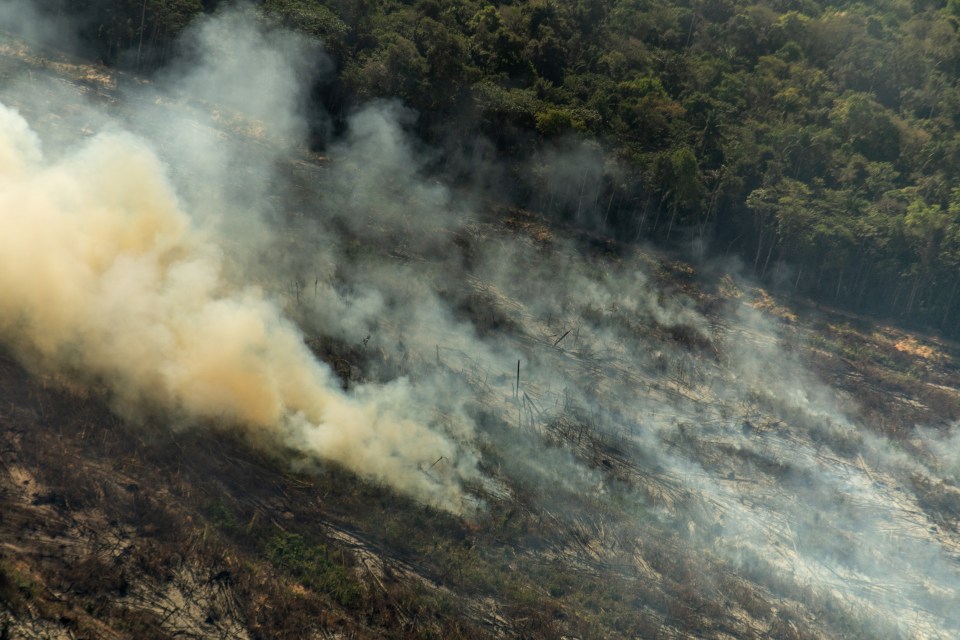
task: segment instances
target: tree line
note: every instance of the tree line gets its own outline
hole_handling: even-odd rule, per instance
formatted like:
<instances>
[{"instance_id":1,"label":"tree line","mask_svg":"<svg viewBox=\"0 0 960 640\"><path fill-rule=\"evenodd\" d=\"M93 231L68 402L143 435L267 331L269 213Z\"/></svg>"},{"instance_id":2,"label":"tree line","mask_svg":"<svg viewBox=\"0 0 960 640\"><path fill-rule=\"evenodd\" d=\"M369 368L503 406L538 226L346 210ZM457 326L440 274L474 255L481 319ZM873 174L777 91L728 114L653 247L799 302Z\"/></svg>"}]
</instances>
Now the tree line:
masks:
<instances>
[{"instance_id":1,"label":"tree line","mask_svg":"<svg viewBox=\"0 0 960 640\"><path fill-rule=\"evenodd\" d=\"M611 157L597 175L570 186L580 197L559 198L541 206L552 218L571 219L582 215L586 198L597 225L623 239L647 238L670 244L700 238L722 253L737 253L759 278L853 309L960 334L960 86L960 0L876 0L872 2L797 0L383 0L262 0L258 6L263 18L321 39L336 64L336 77L316 89L315 98L337 120L362 100L397 97L418 111L417 133L433 144L474 144L453 134L467 122L509 163L574 137L596 141ZM164 64L176 36L195 15L215 9L216 0L44 0L50 10L84 15L84 37L105 61L147 70ZM551 178L543 172L519 175L507 197L524 202Z\"/></svg>"}]
</instances>

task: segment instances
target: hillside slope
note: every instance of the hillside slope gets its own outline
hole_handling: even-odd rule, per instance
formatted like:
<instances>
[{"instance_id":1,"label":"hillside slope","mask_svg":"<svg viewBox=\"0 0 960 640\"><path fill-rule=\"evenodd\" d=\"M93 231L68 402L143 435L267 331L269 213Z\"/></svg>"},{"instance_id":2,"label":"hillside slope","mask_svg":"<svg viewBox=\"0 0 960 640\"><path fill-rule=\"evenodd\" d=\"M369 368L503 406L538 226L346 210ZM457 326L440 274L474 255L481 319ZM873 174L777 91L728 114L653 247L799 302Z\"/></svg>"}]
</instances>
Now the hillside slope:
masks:
<instances>
[{"instance_id":1,"label":"hillside slope","mask_svg":"<svg viewBox=\"0 0 960 640\"><path fill-rule=\"evenodd\" d=\"M659 405L658 394L684 396L729 415L732 426L680 417L666 447L703 465L681 473L650 460L649 450L596 431L585 418L563 413L554 423L518 427L531 447L568 451L604 486L599 495L561 498L509 477L510 496L487 496L487 509L468 521L430 511L328 465L308 473L291 473L282 458L258 452L226 433L183 432L161 424L134 426L116 418L98 397L56 379L36 379L6 357L3 362L2 502L2 626L8 638L325 637L899 637L860 607L872 602L877 614L901 601L912 580L929 581L930 566L902 564L884 581L856 570L859 554L886 548L875 537L879 528L908 555L924 544L956 554L960 491L951 479L896 474L875 450L840 433L807 432L758 404L720 403L695 382L696 370L669 366L640 400ZM917 415L929 421L955 419L959 383L955 356L943 345L888 329L865 333L836 318L827 326L797 320L782 335L726 326L739 340L799 340L815 326L816 346L797 346L800 355L851 393L872 400L869 411L891 425ZM865 480L877 492L869 498L843 490L819 499L841 504L824 517L793 504L770 511L781 499L797 500L826 480L810 477L801 455L812 456L820 471ZM750 540L724 532L728 519L752 517L770 556L733 559L719 545ZM930 590L927 601L912 605L913 619L927 622L908 631L948 638L936 619L951 620L950 596ZM920 457L931 455L914 433L895 432L891 442ZM589 366L608 368L596 380L606 385L629 373L587 356ZM903 389L906 370L924 371L912 388ZM820 559L820 569L809 567L811 551ZM828 581L833 592L822 592L818 580ZM517 424L490 427L517 431ZM877 529L859 530L874 519Z\"/></svg>"},{"instance_id":2,"label":"hillside slope","mask_svg":"<svg viewBox=\"0 0 960 640\"><path fill-rule=\"evenodd\" d=\"M771 296L742 279L732 263L690 264L568 227L552 226L535 212L500 206L492 196L460 193L424 176L424 153L405 135L403 109L379 103L353 117L350 135L323 160L284 140L297 125L283 104L241 95L247 111L187 90L222 75L202 74L172 88L32 51L7 38L2 58L4 117L23 132L20 146L3 143L0 210L13 247L60 233L25 233L23 220L55 209L49 190L26 190L55 176L97 205L62 212L74 233L61 245L37 241L4 265L26 282L48 270L56 276L33 288L8 275L0 300L4 347L0 367L0 637L127 638L489 637L676 638L952 638L960 631L955 604L960 583L960 470L955 441L960 374L956 344ZM236 408L263 391L240 374L252 370L267 387L314 372L318 383L282 397L283 416L261 424ZM126 226L180 220L179 234L152 234L144 244L97 242L118 209ZM187 385L173 385L196 352L228 352L225 382L199 366ZM129 181L123 162L97 163L119 127L145 182ZM62 253L102 269L81 283L98 305L69 296L75 270L56 270ZM143 263L164 274L202 265L198 278L122 279ZM303 425L315 399L362 412L363 422L349 412ZM228 302L230 313L198 342L186 332ZM266 52L274 45L253 26L228 23ZM159 213L136 196L148 186L171 205ZM228 320L264 319L251 340ZM103 333L131 350L103 350ZM174 305L198 290L205 305ZM63 299L72 313L47 315Z\"/></svg>"}]
</instances>

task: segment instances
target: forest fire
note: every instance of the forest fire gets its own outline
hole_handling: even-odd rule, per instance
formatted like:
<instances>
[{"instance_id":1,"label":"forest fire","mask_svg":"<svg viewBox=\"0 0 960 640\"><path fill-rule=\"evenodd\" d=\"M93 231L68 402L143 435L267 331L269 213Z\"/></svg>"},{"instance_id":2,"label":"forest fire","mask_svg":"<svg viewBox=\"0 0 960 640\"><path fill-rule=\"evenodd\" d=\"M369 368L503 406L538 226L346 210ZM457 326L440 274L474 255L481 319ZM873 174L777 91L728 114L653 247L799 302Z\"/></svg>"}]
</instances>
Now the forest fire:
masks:
<instances>
[{"instance_id":1,"label":"forest fire","mask_svg":"<svg viewBox=\"0 0 960 640\"><path fill-rule=\"evenodd\" d=\"M545 147L528 173L542 177L528 210L493 202L508 169L476 165L491 184L465 187L436 169L438 152L411 134L417 114L395 101L364 101L331 130L322 164L305 145L310 74L330 66L314 44L248 6L212 12L185 30L170 64L148 80L91 85L81 62L48 66L40 79L22 73L30 46L4 45L0 105L0 496L0 561L0 629L37 635L43 627L111 625L123 639L141 629L205 637L325 637L340 628L361 637L430 633L442 637L954 637L958 634L960 470L952 428L923 427L956 420L956 354L948 344L881 327L861 328L758 287L730 260L684 262L626 242L601 244L589 221L609 214L617 197L589 187L625 170L598 145L572 137ZM680 234L686 204L662 198L665 234ZM690 150L662 161L696 169ZM576 211L575 219L553 224L550 209ZM764 244L758 265L775 254Z\"/></svg>"}]
</instances>

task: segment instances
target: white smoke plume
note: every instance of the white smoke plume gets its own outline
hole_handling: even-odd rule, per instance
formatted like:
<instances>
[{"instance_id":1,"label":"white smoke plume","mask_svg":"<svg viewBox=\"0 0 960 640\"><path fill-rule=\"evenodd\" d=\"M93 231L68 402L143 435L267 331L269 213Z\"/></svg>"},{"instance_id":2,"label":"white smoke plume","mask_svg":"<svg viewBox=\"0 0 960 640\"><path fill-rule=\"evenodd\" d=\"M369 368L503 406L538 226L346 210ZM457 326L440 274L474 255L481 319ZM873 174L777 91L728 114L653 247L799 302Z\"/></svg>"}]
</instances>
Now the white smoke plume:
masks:
<instances>
[{"instance_id":1,"label":"white smoke plume","mask_svg":"<svg viewBox=\"0 0 960 640\"><path fill-rule=\"evenodd\" d=\"M464 510L460 483L477 475L474 458L448 436L422 422L423 412L413 421L409 385L401 380L375 389L361 388L348 395L340 391L329 370L314 358L298 329L284 316L279 305L260 289L228 276L218 225L198 225L197 219L218 217L213 211L194 216L176 194L167 167L144 140L113 126L57 156L44 156L39 137L15 110L0 104L0 220L4 229L0 242L0 336L27 366L38 372L64 371L82 381L106 387L119 410L130 416L158 410L183 422L237 425L259 442L293 447L389 485L428 504L456 512ZM229 197L206 200L224 207ZM229 26L241 29L234 15L228 15ZM292 124L279 132L288 136Z\"/></svg>"}]
</instances>

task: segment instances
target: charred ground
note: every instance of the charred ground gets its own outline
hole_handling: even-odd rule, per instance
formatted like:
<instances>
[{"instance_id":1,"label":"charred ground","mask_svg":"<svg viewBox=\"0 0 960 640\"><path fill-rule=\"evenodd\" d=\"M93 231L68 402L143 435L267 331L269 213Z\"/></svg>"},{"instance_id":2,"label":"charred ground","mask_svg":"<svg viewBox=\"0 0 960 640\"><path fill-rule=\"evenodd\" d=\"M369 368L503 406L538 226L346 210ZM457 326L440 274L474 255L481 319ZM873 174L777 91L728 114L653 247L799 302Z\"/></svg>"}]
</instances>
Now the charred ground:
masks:
<instances>
[{"instance_id":1,"label":"charred ground","mask_svg":"<svg viewBox=\"0 0 960 640\"><path fill-rule=\"evenodd\" d=\"M820 597L706 556L690 538L653 513L663 509L696 522L699 496L644 461L643 454L592 430L588 417L570 415L529 436L532 446L566 448L603 475L611 490L645 495L652 514L638 525L611 500L542 505L543 496L515 484L509 499L487 495L489 510L467 521L426 509L331 466L312 466L310 473L291 473L286 461L254 449L230 433L177 430L161 423L132 426L113 416L103 395L72 388L62 380L36 378L5 355L0 362L2 400L0 556L0 627L5 637L123 638L482 637L868 637L869 621L852 619ZM799 346L811 332L819 336L812 348L796 347L818 371L864 401L868 414L887 416L880 428L922 417L926 423L955 421L958 375L954 345L824 312L775 306ZM677 445L711 465L730 467L735 478L746 464L772 483L804 482L781 462L713 446L680 429ZM918 484L914 487L929 518L954 532L960 513L960 490L951 483ZM364 367L356 346L327 342L321 351L338 373ZM778 427L759 412L742 427L757 432ZM891 435L909 446L910 434L888 426ZM518 429L491 417L489 429ZM730 303L701 290L713 305ZM496 452L490 452L489 471L495 472Z\"/></svg>"}]
</instances>

